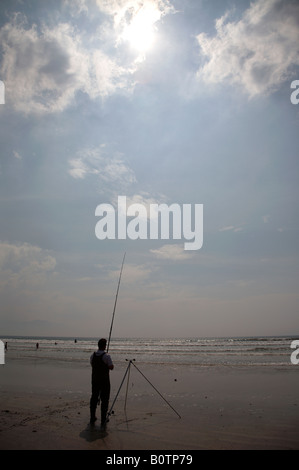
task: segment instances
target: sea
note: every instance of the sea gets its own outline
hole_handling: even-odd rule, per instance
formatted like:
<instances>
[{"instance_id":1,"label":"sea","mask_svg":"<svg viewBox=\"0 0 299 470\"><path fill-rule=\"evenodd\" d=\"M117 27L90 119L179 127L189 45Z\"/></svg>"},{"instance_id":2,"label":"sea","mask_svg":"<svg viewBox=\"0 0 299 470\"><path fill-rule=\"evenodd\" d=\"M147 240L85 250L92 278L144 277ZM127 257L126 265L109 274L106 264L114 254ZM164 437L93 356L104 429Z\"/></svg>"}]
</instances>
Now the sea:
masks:
<instances>
[{"instance_id":1,"label":"sea","mask_svg":"<svg viewBox=\"0 0 299 470\"><path fill-rule=\"evenodd\" d=\"M241 367L268 366L283 368L294 367L291 361L291 356L294 351L291 344L299 337L271 336L267 337L197 338L175 338L171 339L141 338L112 338L111 340L109 352L113 358L114 363L135 359L140 364L152 364L187 365L207 367L222 366L237 366ZM98 338L39 337L22 337L10 336L1 338L2 342L7 344L6 359L24 359L33 358L37 360L46 360L79 363L83 364L88 362L91 354L97 349Z\"/></svg>"}]
</instances>

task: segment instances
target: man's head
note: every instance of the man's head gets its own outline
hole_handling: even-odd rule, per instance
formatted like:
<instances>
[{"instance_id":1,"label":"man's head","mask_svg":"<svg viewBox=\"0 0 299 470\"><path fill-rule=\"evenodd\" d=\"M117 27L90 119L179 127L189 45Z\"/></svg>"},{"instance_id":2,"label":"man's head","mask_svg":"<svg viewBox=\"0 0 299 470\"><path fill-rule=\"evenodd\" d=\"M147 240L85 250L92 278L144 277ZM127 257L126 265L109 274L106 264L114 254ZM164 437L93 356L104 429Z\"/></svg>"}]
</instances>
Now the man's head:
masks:
<instances>
[{"instance_id":1,"label":"man's head","mask_svg":"<svg viewBox=\"0 0 299 470\"><path fill-rule=\"evenodd\" d=\"M98 341L98 346L99 350L105 350L107 342L106 339L103 338Z\"/></svg>"}]
</instances>

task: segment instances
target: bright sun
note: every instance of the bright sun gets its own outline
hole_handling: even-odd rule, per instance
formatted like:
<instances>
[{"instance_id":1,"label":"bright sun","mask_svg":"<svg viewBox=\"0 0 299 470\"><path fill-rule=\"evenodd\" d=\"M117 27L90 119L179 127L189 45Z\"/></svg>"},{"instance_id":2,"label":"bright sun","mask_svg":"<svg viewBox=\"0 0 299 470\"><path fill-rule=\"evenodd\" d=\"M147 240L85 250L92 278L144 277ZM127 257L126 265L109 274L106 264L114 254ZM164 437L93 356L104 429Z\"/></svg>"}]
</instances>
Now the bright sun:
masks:
<instances>
[{"instance_id":1,"label":"bright sun","mask_svg":"<svg viewBox=\"0 0 299 470\"><path fill-rule=\"evenodd\" d=\"M123 34L123 39L128 42L133 48L140 52L144 52L151 48L154 42L155 38L155 23L160 19L160 15L158 11L154 9L145 8L141 8L134 16L131 22L126 27Z\"/></svg>"}]
</instances>

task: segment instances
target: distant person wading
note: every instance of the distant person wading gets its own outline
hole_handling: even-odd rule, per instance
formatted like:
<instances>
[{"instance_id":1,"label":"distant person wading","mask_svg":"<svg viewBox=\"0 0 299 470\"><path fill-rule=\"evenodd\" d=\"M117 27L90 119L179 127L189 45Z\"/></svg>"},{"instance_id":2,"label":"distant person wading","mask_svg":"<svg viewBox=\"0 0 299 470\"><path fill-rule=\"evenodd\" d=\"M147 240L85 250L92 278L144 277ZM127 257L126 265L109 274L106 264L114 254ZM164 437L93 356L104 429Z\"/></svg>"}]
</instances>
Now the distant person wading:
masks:
<instances>
[{"instance_id":1,"label":"distant person wading","mask_svg":"<svg viewBox=\"0 0 299 470\"><path fill-rule=\"evenodd\" d=\"M101 424L103 428L106 423L110 394L110 378L109 374L114 368L110 355L105 352L107 342L106 339L100 339L98 343L98 351L92 354L90 361L92 368L92 395L90 401L90 423L94 424L97 419L96 416L96 410L99 399L101 403Z\"/></svg>"}]
</instances>

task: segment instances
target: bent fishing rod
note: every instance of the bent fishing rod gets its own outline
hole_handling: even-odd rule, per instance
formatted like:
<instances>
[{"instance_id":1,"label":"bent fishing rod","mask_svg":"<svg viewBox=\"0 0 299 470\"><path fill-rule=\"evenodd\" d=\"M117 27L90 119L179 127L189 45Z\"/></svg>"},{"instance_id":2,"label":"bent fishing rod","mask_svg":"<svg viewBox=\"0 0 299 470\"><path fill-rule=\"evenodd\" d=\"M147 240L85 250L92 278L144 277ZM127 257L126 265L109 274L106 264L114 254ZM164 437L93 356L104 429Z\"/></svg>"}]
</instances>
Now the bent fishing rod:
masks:
<instances>
[{"instance_id":1,"label":"bent fishing rod","mask_svg":"<svg viewBox=\"0 0 299 470\"><path fill-rule=\"evenodd\" d=\"M116 308L118 297L121 280L123 270L126 254L125 252L123 259L121 268L120 273L117 289L114 306L112 317L111 325L110 328L109 337L107 345L106 351L108 354L110 343L113 326Z\"/></svg>"}]
</instances>

